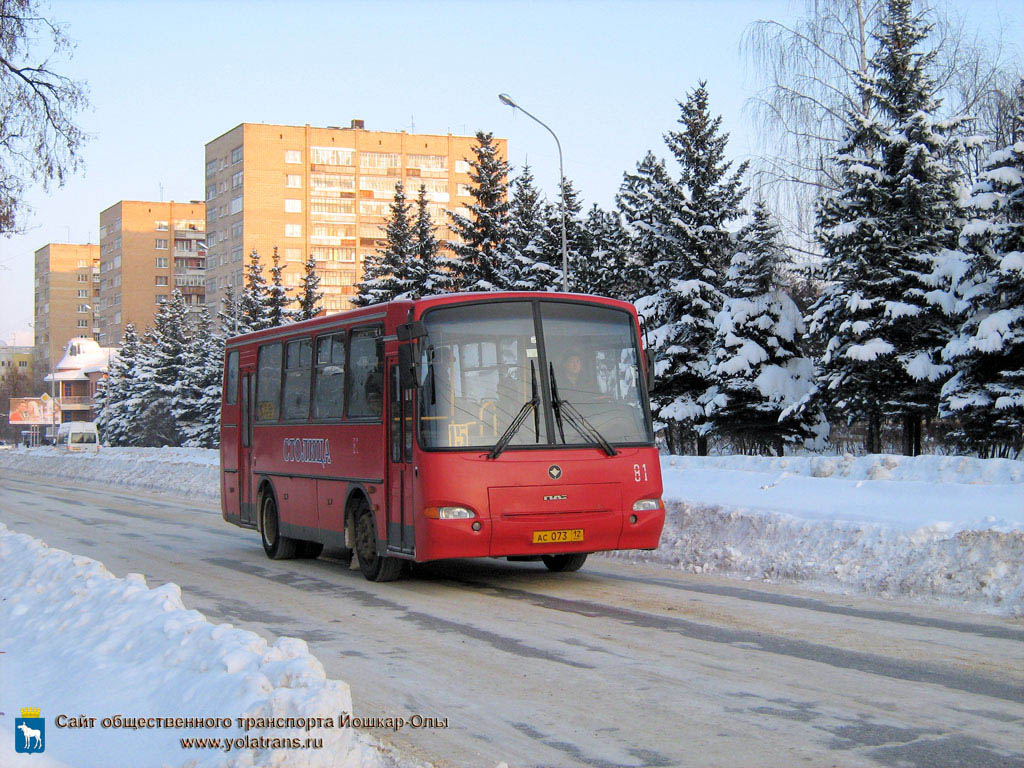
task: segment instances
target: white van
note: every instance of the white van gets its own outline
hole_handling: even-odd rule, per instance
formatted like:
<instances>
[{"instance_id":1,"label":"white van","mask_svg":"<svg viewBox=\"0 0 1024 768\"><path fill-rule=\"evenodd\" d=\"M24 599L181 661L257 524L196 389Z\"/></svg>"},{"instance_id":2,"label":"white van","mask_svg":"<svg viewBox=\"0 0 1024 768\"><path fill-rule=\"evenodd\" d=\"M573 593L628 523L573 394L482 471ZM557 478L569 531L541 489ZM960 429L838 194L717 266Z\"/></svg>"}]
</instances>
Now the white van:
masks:
<instances>
[{"instance_id":1,"label":"white van","mask_svg":"<svg viewBox=\"0 0 1024 768\"><path fill-rule=\"evenodd\" d=\"M99 437L96 425L91 422L67 422L60 425L56 443L57 447L70 451L84 451L99 452Z\"/></svg>"}]
</instances>

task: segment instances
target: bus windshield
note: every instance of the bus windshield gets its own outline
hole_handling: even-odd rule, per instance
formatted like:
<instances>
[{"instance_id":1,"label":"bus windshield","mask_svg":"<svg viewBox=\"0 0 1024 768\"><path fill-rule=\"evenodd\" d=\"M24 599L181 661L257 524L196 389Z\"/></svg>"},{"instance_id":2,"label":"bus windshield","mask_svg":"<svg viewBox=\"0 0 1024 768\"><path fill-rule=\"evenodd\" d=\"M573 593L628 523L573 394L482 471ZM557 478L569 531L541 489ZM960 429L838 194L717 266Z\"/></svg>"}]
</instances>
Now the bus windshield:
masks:
<instances>
[{"instance_id":1,"label":"bus windshield","mask_svg":"<svg viewBox=\"0 0 1024 768\"><path fill-rule=\"evenodd\" d=\"M596 445L598 436L610 444L650 444L653 440L649 415L643 401L635 327L630 313L598 304L542 300L538 301L498 301L438 308L423 315L427 336L421 340L420 436L424 448L492 448L504 437L503 444L512 447L564 445Z\"/></svg>"}]
</instances>

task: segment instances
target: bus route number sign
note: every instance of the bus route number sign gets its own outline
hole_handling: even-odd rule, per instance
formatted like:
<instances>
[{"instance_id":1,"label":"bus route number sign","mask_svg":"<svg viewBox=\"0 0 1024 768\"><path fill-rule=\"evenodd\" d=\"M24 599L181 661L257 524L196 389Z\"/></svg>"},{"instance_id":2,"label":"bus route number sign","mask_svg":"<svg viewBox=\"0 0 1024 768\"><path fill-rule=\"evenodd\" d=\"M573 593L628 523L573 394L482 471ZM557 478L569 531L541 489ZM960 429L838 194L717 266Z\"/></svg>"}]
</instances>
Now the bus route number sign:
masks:
<instances>
[{"instance_id":1,"label":"bus route number sign","mask_svg":"<svg viewBox=\"0 0 1024 768\"><path fill-rule=\"evenodd\" d=\"M533 534L533 543L538 544L543 544L573 542L580 542L584 540L584 529L569 529L567 530L535 531Z\"/></svg>"}]
</instances>

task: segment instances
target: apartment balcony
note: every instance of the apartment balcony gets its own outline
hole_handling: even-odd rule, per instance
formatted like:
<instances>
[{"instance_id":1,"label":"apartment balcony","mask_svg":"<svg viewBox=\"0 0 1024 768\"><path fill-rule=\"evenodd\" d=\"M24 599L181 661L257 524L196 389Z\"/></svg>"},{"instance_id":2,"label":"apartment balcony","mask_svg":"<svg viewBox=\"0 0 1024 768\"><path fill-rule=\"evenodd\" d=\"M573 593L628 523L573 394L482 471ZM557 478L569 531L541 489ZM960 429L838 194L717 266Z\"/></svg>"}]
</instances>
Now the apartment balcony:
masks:
<instances>
[{"instance_id":1,"label":"apartment balcony","mask_svg":"<svg viewBox=\"0 0 1024 768\"><path fill-rule=\"evenodd\" d=\"M61 411L72 410L88 410L92 409L94 405L94 401L92 397L84 396L66 396L57 399L58 405Z\"/></svg>"},{"instance_id":2,"label":"apartment balcony","mask_svg":"<svg viewBox=\"0 0 1024 768\"><path fill-rule=\"evenodd\" d=\"M195 229L174 229L174 237L180 239L201 240L205 240L205 233L203 230Z\"/></svg>"}]
</instances>

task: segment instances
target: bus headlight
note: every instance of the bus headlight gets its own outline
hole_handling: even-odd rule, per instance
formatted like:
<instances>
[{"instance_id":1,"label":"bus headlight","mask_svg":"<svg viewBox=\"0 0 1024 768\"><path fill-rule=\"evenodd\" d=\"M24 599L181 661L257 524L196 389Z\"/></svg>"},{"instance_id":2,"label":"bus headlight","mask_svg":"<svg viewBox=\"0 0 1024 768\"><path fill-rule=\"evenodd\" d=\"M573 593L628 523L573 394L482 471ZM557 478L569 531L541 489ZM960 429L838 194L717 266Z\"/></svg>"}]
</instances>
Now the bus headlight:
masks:
<instances>
[{"instance_id":1,"label":"bus headlight","mask_svg":"<svg viewBox=\"0 0 1024 768\"><path fill-rule=\"evenodd\" d=\"M423 510L426 518L447 520L454 519L464 519L473 518L476 516L474 512L468 508L456 506L444 506L440 507L427 507Z\"/></svg>"},{"instance_id":2,"label":"bus headlight","mask_svg":"<svg viewBox=\"0 0 1024 768\"><path fill-rule=\"evenodd\" d=\"M632 507L633 511L654 511L661 508L661 499L642 499L635 502Z\"/></svg>"}]
</instances>

